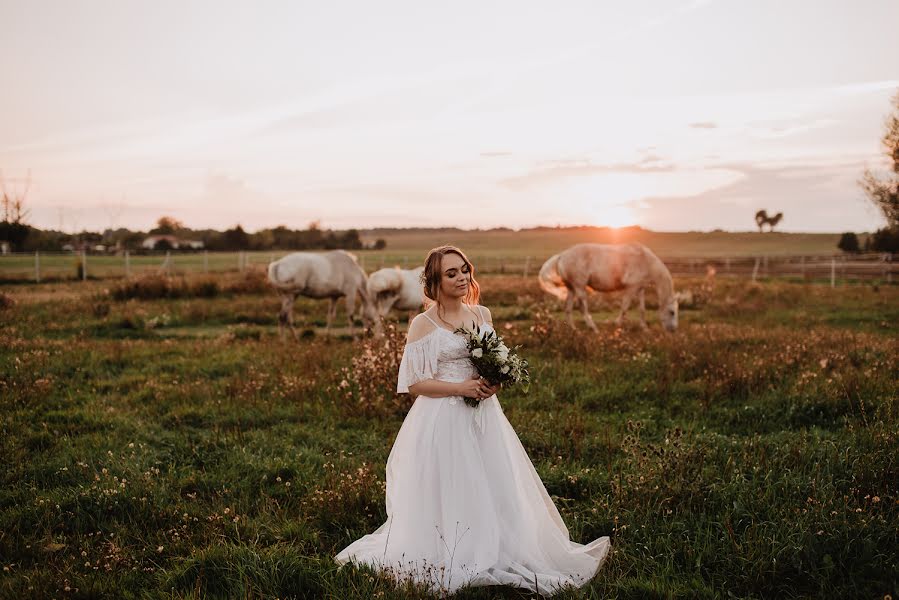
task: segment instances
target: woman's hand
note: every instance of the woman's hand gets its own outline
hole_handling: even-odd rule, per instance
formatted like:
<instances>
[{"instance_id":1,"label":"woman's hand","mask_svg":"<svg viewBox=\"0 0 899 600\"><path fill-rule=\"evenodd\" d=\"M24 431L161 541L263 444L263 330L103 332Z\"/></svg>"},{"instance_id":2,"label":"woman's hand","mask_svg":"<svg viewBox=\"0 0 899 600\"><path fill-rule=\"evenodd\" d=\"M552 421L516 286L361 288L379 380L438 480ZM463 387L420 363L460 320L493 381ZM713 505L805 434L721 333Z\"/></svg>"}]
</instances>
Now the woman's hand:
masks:
<instances>
[{"instance_id":1,"label":"woman's hand","mask_svg":"<svg viewBox=\"0 0 899 600\"><path fill-rule=\"evenodd\" d=\"M490 397L494 393L493 389L485 379L478 377L459 383L459 395L470 398L474 398L480 400Z\"/></svg>"},{"instance_id":2,"label":"woman's hand","mask_svg":"<svg viewBox=\"0 0 899 600\"><path fill-rule=\"evenodd\" d=\"M495 385L491 385L484 379L485 386L486 384L488 388L487 396L485 397L490 397L494 395L501 389L502 385L501 382Z\"/></svg>"}]
</instances>

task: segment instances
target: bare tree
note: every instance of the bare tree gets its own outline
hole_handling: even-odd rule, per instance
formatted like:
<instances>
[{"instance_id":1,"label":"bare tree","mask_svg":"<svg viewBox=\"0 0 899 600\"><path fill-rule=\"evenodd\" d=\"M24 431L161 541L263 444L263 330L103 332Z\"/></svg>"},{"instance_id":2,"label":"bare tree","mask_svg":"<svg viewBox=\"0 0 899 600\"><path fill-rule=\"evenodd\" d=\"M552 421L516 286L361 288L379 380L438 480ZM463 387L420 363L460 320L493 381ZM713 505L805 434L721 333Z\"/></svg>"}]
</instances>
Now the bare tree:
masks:
<instances>
[{"instance_id":1,"label":"bare tree","mask_svg":"<svg viewBox=\"0 0 899 600\"><path fill-rule=\"evenodd\" d=\"M892 172L880 176L866 167L860 183L869 199L882 213L886 219L890 229L899 229L899 90L892 99L893 113L887 117L885 124L886 130L882 140L882 144L889 161L892 162Z\"/></svg>"},{"instance_id":2,"label":"bare tree","mask_svg":"<svg viewBox=\"0 0 899 600\"><path fill-rule=\"evenodd\" d=\"M29 168L28 176L24 179L13 179L7 180L12 184L24 182L24 190L19 194L14 189L12 193L9 192L2 171L0 171L0 207L2 205L3 219L0 223L0 240L6 242L15 249L19 249L25 241L29 234L29 228L26 222L29 210L25 208L25 200L31 184L31 173Z\"/></svg>"},{"instance_id":3,"label":"bare tree","mask_svg":"<svg viewBox=\"0 0 899 600\"><path fill-rule=\"evenodd\" d=\"M22 179L9 179L10 183L24 182L24 190L20 193L9 193L6 186L6 181L3 176L2 170L0 170L0 190L3 215L3 223L24 224L29 212L25 207L25 199L31 186L31 172L29 168L26 178Z\"/></svg>"}]
</instances>

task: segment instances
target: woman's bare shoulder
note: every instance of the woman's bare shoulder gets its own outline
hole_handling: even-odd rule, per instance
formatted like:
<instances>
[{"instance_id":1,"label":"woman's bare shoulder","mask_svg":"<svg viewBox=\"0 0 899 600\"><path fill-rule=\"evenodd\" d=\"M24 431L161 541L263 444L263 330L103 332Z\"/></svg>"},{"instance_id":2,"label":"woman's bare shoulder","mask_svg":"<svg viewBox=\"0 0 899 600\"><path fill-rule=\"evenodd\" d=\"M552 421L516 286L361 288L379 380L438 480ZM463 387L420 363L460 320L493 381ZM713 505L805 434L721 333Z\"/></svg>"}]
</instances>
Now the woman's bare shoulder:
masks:
<instances>
[{"instance_id":1,"label":"woman's bare shoulder","mask_svg":"<svg viewBox=\"0 0 899 600\"><path fill-rule=\"evenodd\" d=\"M478 310L481 311L482 315L484 318L485 322L492 324L492 316L491 311L487 307L482 305L478 305Z\"/></svg>"},{"instance_id":2,"label":"woman's bare shoulder","mask_svg":"<svg viewBox=\"0 0 899 600\"><path fill-rule=\"evenodd\" d=\"M407 334L407 343L417 341L425 337L436 329L436 325L431 321L425 313L426 311L415 316L410 323Z\"/></svg>"}]
</instances>

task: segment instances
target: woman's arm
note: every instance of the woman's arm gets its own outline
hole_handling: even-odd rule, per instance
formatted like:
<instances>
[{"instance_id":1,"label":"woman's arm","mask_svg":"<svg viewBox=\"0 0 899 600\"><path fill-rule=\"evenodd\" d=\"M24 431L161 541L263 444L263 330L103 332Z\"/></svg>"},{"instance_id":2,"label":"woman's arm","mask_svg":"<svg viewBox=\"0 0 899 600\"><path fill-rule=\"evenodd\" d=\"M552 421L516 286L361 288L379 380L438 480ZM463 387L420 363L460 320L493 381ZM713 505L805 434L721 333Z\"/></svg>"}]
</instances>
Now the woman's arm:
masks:
<instances>
[{"instance_id":1,"label":"woman's arm","mask_svg":"<svg viewBox=\"0 0 899 600\"><path fill-rule=\"evenodd\" d=\"M493 326L492 315L490 311L487 307L481 305L482 315L485 322Z\"/></svg>"},{"instance_id":2,"label":"woman's arm","mask_svg":"<svg viewBox=\"0 0 899 600\"><path fill-rule=\"evenodd\" d=\"M489 385L477 378L474 378L463 382L449 382L433 379L424 380L409 386L409 393L412 395L438 398L449 396L462 396L480 399L490 397L493 393Z\"/></svg>"},{"instance_id":3,"label":"woman's arm","mask_svg":"<svg viewBox=\"0 0 899 600\"><path fill-rule=\"evenodd\" d=\"M461 396L481 399L489 397L492 393L489 386L486 382L480 382L478 378L461 382L449 382L433 379L426 379L408 386L408 392L414 396L422 396L438 398L449 396ZM433 334L434 325L420 314L411 322L407 336L407 343L413 343L428 335Z\"/></svg>"}]
</instances>

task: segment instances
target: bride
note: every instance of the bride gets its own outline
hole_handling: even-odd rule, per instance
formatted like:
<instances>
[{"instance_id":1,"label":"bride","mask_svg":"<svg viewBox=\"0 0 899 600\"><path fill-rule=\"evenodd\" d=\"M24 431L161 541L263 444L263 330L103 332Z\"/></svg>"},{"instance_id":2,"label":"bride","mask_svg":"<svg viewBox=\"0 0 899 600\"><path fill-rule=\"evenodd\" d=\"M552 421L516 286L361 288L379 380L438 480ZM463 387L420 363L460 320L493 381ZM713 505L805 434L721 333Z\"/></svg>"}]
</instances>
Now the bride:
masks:
<instances>
[{"instance_id":1,"label":"bride","mask_svg":"<svg viewBox=\"0 0 899 600\"><path fill-rule=\"evenodd\" d=\"M608 536L583 545L570 541L568 530L504 413L494 392L499 390L480 378L470 361L464 339L452 330L473 322L484 328L492 328L491 312L478 304L479 290L471 264L462 251L450 245L429 251L422 276L425 294L434 304L412 320L399 371L397 390L417 397L400 429L388 459L386 478L386 522L372 533L350 544L335 557L336 562L365 564L384 571L398 579L411 579L438 591L451 594L463 586L511 585L547 595L567 586L583 586L596 573L611 548ZM481 400L475 409L463 401L464 396Z\"/></svg>"}]
</instances>

